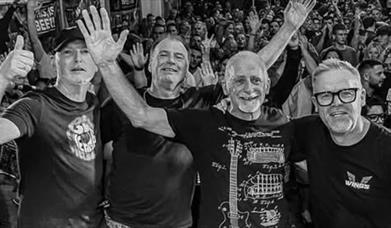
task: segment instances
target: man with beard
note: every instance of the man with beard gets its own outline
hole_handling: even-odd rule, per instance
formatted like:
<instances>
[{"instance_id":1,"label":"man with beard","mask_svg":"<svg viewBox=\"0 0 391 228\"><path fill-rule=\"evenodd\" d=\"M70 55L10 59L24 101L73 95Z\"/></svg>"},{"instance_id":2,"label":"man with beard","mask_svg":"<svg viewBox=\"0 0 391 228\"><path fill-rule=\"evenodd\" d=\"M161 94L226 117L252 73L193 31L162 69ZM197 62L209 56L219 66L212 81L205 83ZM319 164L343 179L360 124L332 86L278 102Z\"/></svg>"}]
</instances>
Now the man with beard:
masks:
<instances>
[{"instance_id":1,"label":"man with beard","mask_svg":"<svg viewBox=\"0 0 391 228\"><path fill-rule=\"evenodd\" d=\"M389 228L391 223L389 212L391 208L391 198L389 192L391 185L390 170L391 156L391 133L384 128L370 122L361 115L361 110L365 103L366 93L361 83L359 72L347 62L334 59L329 59L320 64L313 74L312 80L313 90L313 102L320 116L312 116L294 121L295 129L295 141L298 148L307 158L309 178L311 209L311 214L314 225L318 228L330 228L349 227L362 228L366 227Z\"/></svg>"},{"instance_id":2,"label":"man with beard","mask_svg":"<svg viewBox=\"0 0 391 228\"><path fill-rule=\"evenodd\" d=\"M191 223L190 209L195 170L191 153L184 145L165 137L144 131L137 122L128 123L128 112L118 112L120 117L119 126L112 137L114 141L113 164L108 195L111 205L108 210L108 223L110 227L189 227ZM107 11L103 7L100 11L102 22L95 7L91 7L92 22L87 11L83 11L83 16L87 27L79 20L78 24L89 43L89 50L93 52L97 63L118 106L133 104L135 94L142 97L142 103L155 110L162 110L158 107L182 109L187 108L204 108L212 106L223 94L223 89L219 86L208 87L198 90L191 88L184 92L182 87L188 68L188 52L182 42L174 37L168 37L151 48L151 61L148 67L152 74L152 83L150 88L136 92L121 75L123 75L115 60L122 48L122 44L126 38L126 31L122 32L117 43L112 39ZM289 5L286 11L286 23L275 38L262 50L257 54L270 66L279 55L291 36L300 26L315 4L315 1L295 1ZM259 81L264 81L263 75L259 74L261 69L265 70L257 56L254 52L252 64L257 63L257 74L252 81L259 86ZM285 203L281 201L283 213L281 221L279 215L270 217L273 223L287 223ZM121 103L118 99L118 95L125 99ZM281 179L276 179L277 185L281 184ZM277 195L282 196L281 187ZM255 97L247 97L251 100L259 98ZM131 95L127 94L128 90L133 91ZM262 88L267 87L265 83Z\"/></svg>"},{"instance_id":3,"label":"man with beard","mask_svg":"<svg viewBox=\"0 0 391 228\"><path fill-rule=\"evenodd\" d=\"M337 24L335 25L334 25L332 33L333 35L334 42L332 46L323 50L320 54L321 59L323 59L324 55L329 51L327 50L334 48L338 50L342 55L342 60L348 61L350 63L355 67L358 63L357 53L355 49L351 47L346 44L347 40L347 31L345 25L341 24Z\"/></svg>"},{"instance_id":4,"label":"man with beard","mask_svg":"<svg viewBox=\"0 0 391 228\"><path fill-rule=\"evenodd\" d=\"M379 90L382 86L384 81L386 78L384 73L384 69L382 63L376 60L364 60L359 64L358 68L361 78L364 89L365 89L367 98L370 98L379 94Z\"/></svg>"}]
</instances>

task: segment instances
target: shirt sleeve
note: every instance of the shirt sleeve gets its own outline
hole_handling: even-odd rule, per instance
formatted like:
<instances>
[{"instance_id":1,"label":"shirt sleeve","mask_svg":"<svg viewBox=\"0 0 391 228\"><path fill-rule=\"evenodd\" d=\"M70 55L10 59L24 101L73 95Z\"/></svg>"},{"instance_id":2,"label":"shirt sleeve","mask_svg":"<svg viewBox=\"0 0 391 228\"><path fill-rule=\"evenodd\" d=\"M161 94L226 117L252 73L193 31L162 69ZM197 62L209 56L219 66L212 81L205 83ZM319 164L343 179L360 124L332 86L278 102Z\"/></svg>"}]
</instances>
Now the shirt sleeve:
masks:
<instances>
[{"instance_id":1,"label":"shirt sleeve","mask_svg":"<svg viewBox=\"0 0 391 228\"><path fill-rule=\"evenodd\" d=\"M288 124L291 124L292 130L293 133L291 138L292 144L292 148L291 153L289 159L293 162L297 162L305 160L307 159L304 143L306 139L305 129L305 121L302 120L304 119L295 119L297 120L293 120Z\"/></svg>"},{"instance_id":2,"label":"shirt sleeve","mask_svg":"<svg viewBox=\"0 0 391 228\"><path fill-rule=\"evenodd\" d=\"M21 134L21 137L26 136L31 137L34 133L35 128L40 120L41 114L41 103L40 101L31 97L24 97L14 103L5 110L0 116L9 120L15 124L18 128Z\"/></svg>"},{"instance_id":3,"label":"shirt sleeve","mask_svg":"<svg viewBox=\"0 0 391 228\"><path fill-rule=\"evenodd\" d=\"M188 109L180 110L168 109L166 110L169 123L171 127L175 134L175 140L184 144L190 148L194 145L196 145L198 140L202 140L202 137L206 130L205 126L211 127L211 122L209 112L206 110L202 110Z\"/></svg>"}]
</instances>

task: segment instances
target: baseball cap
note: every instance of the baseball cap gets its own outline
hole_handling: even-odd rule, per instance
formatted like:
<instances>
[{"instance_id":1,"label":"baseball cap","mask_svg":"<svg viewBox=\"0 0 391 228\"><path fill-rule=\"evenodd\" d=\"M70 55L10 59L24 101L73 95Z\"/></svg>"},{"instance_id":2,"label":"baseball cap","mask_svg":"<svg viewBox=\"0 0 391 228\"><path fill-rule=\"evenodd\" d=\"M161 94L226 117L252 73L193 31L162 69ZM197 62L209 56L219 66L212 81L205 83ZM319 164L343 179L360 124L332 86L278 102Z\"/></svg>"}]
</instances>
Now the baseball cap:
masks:
<instances>
[{"instance_id":1,"label":"baseball cap","mask_svg":"<svg viewBox=\"0 0 391 228\"><path fill-rule=\"evenodd\" d=\"M61 51L61 49L65 47L69 42L76 40L85 40L83 36L83 35L78 27L74 26L75 27L64 28L66 29L61 30L60 34L56 37L55 42L56 48L53 50L56 52Z\"/></svg>"}]
</instances>

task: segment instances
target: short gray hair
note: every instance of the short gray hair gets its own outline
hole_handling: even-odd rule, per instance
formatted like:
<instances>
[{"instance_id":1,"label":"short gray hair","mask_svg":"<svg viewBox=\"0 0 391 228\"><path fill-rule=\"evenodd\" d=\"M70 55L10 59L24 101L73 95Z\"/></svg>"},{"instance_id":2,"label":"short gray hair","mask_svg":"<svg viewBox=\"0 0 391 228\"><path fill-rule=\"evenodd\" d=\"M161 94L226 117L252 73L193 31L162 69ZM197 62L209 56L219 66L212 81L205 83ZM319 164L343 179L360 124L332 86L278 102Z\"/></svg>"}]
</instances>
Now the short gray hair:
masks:
<instances>
[{"instance_id":1,"label":"short gray hair","mask_svg":"<svg viewBox=\"0 0 391 228\"><path fill-rule=\"evenodd\" d=\"M234 66L238 63L237 62L245 60L249 58L253 58L256 62L261 68L262 73L268 77L267 70L266 72L266 67L264 63L261 59L256 53L249 51L241 51L239 52L233 56L227 61L225 73L225 81L226 83L235 76Z\"/></svg>"},{"instance_id":2,"label":"short gray hair","mask_svg":"<svg viewBox=\"0 0 391 228\"><path fill-rule=\"evenodd\" d=\"M314 83L319 75L329 71L336 70L344 70L348 71L354 75L360 83L361 85L361 79L359 71L349 63L349 62L337 59L332 58L330 59L324 60L314 71L312 75L312 83Z\"/></svg>"}]
</instances>

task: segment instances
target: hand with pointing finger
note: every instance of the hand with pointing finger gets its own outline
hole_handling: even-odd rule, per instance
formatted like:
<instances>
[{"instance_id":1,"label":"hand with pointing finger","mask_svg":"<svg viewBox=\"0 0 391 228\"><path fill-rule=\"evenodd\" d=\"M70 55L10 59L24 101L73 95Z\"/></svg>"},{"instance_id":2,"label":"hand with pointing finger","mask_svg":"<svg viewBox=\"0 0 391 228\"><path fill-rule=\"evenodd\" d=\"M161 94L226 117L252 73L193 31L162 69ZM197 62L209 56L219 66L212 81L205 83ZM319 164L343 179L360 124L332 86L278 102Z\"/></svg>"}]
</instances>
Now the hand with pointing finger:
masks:
<instances>
[{"instance_id":1,"label":"hand with pointing finger","mask_svg":"<svg viewBox=\"0 0 391 228\"><path fill-rule=\"evenodd\" d=\"M29 73L33 66L34 62L34 56L32 52L23 49L24 43L24 38L19 34L16 41L14 50L10 52L0 66L0 76L2 80L9 82L14 80L18 77L25 77Z\"/></svg>"},{"instance_id":2,"label":"hand with pointing finger","mask_svg":"<svg viewBox=\"0 0 391 228\"><path fill-rule=\"evenodd\" d=\"M114 62L122 50L127 38L128 30L122 31L119 38L117 42L115 42L112 36L110 25L110 20L107 12L104 8L100 8L100 16L95 6L90 6L90 12L92 16L92 22L87 10L83 10L82 14L85 24L80 20L76 21L85 39L86 45L93 59L98 66L105 64Z\"/></svg>"}]
</instances>

